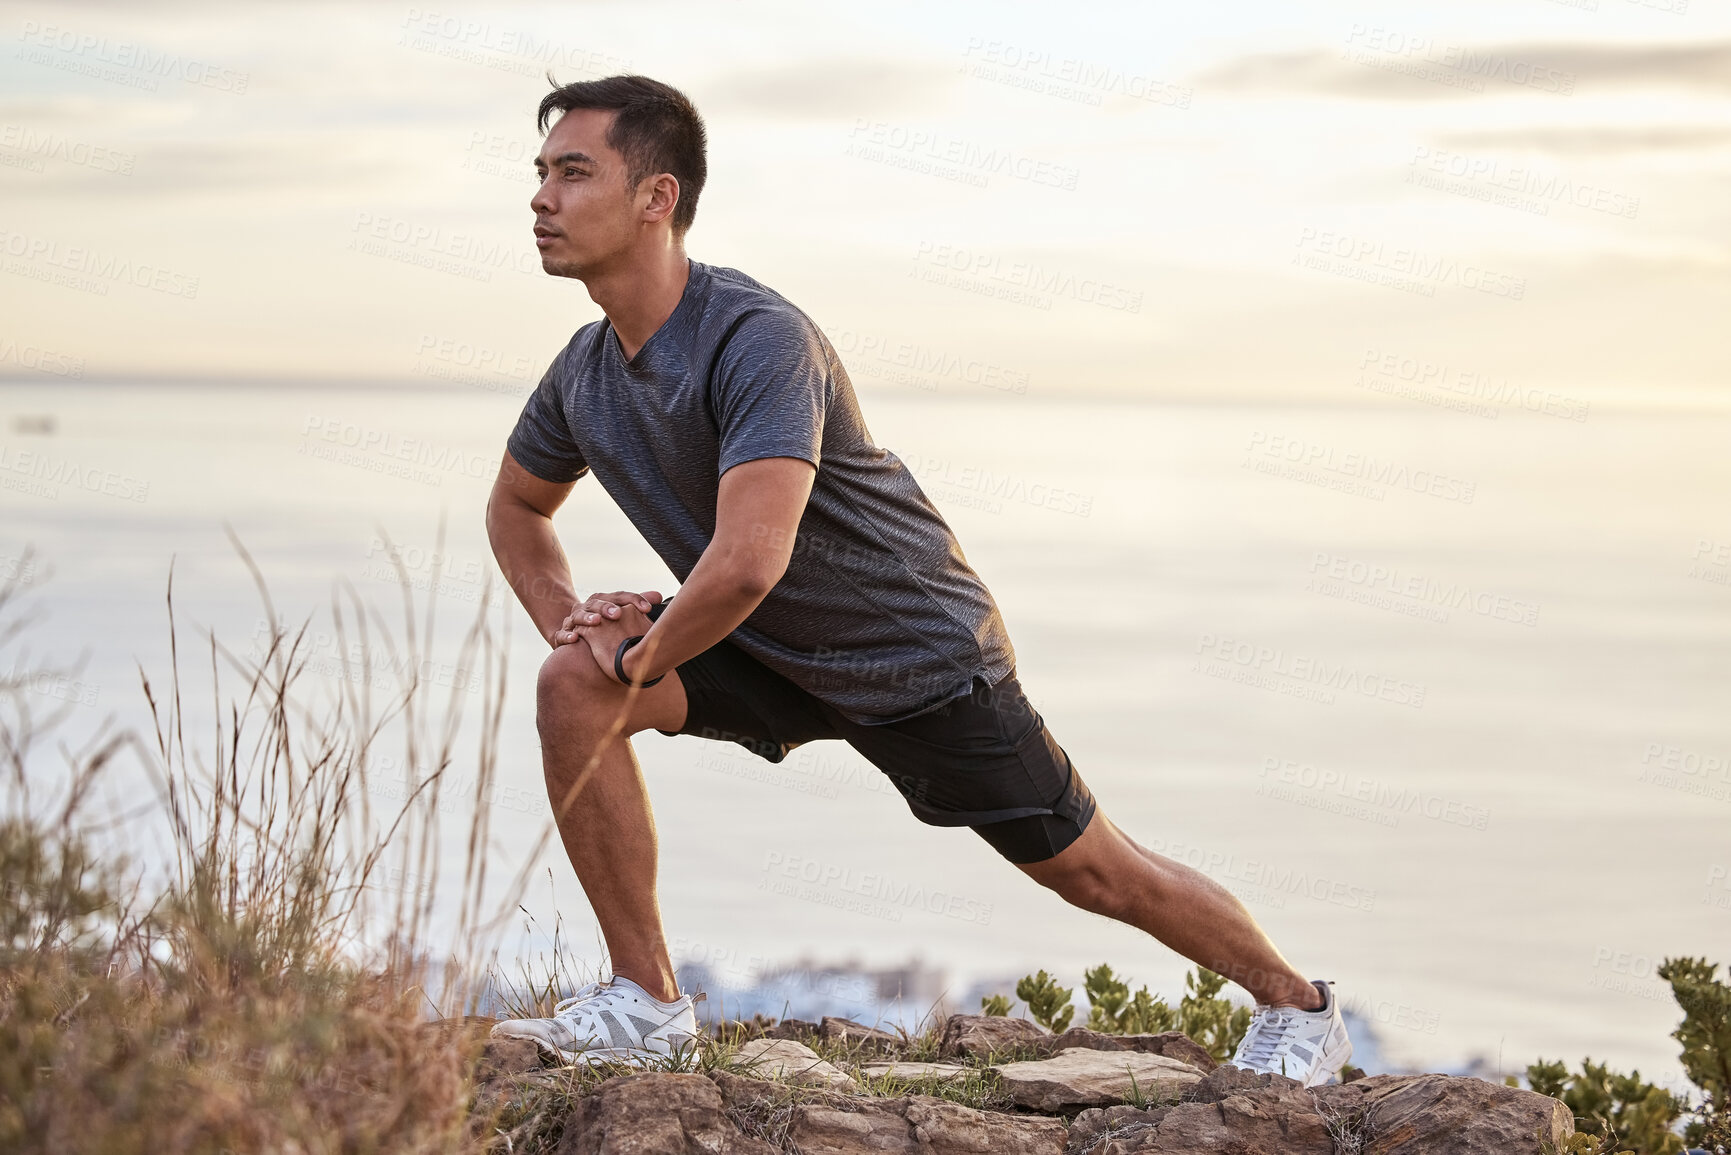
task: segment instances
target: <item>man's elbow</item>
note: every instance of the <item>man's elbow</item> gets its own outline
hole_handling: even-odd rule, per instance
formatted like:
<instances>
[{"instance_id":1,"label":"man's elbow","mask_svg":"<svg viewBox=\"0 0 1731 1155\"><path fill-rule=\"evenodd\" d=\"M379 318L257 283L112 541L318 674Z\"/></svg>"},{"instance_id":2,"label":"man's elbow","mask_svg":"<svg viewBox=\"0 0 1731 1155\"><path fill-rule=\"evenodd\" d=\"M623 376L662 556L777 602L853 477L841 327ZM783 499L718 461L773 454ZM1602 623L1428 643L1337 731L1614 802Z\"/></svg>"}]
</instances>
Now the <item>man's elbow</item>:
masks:
<instances>
[{"instance_id":1,"label":"man's elbow","mask_svg":"<svg viewBox=\"0 0 1731 1155\"><path fill-rule=\"evenodd\" d=\"M737 559L729 568L730 580L738 595L755 603L767 597L784 575L787 567L787 559L782 557L769 557L748 555Z\"/></svg>"}]
</instances>

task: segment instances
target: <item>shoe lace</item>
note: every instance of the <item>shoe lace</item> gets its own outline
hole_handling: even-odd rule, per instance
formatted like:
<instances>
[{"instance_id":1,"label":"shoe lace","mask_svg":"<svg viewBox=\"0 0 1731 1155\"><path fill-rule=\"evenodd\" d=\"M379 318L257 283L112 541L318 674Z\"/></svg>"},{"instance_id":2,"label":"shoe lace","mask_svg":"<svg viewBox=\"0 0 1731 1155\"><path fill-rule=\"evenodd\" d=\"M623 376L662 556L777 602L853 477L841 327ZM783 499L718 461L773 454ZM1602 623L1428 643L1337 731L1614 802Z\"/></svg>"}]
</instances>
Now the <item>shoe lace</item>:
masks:
<instances>
[{"instance_id":1,"label":"shoe lace","mask_svg":"<svg viewBox=\"0 0 1731 1155\"><path fill-rule=\"evenodd\" d=\"M1290 1007L1259 1007L1234 1059L1235 1065L1259 1066L1270 1062L1293 1037L1297 1028L1297 1018Z\"/></svg>"},{"instance_id":2,"label":"shoe lace","mask_svg":"<svg viewBox=\"0 0 1731 1155\"><path fill-rule=\"evenodd\" d=\"M591 999L611 984L607 981L592 982L581 988L571 996L561 1000L555 1005L553 1017L577 1017L572 1012L580 1012L581 1005Z\"/></svg>"}]
</instances>

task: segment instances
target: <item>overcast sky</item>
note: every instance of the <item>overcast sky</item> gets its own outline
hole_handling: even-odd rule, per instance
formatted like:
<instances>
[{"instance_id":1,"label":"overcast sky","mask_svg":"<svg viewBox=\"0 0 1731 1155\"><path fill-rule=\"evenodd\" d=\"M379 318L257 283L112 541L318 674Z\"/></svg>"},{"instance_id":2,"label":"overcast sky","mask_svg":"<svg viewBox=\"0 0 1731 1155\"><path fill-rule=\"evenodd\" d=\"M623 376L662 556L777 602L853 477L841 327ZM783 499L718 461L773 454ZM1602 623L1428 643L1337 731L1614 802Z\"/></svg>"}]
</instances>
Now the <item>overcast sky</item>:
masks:
<instances>
[{"instance_id":1,"label":"overcast sky","mask_svg":"<svg viewBox=\"0 0 1731 1155\"><path fill-rule=\"evenodd\" d=\"M579 284L541 275L530 237L534 108L550 68L563 80L637 70L685 88L708 118L712 171L688 245L695 259L742 268L796 301L879 383L908 374L974 374L1042 396L1084 392L1349 397L1361 365L1387 357L1592 397L1693 398L1727 384L1731 290L1731 6L1721 0L1501 0L1497 3L1106 4L738 3L688 4L0 4L0 376L425 380L442 373L526 388L575 327L599 315Z\"/></svg>"}]
</instances>

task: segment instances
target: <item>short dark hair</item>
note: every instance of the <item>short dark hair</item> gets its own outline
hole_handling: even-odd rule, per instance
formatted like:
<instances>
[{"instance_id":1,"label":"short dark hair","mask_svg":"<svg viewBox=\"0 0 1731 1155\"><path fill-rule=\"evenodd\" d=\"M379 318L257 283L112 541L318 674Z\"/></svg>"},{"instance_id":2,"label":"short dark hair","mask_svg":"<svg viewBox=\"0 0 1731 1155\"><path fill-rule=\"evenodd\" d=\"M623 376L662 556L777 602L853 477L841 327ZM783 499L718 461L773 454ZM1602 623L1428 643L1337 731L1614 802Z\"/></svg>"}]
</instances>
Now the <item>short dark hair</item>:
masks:
<instances>
[{"instance_id":1,"label":"short dark hair","mask_svg":"<svg viewBox=\"0 0 1731 1155\"><path fill-rule=\"evenodd\" d=\"M626 160L628 184L634 188L648 176L664 172L674 175L680 187L672 222L675 233L683 235L693 223L698 199L707 176L705 126L694 105L682 92L668 85L641 75L618 75L562 85L549 76L555 87L539 103L537 125L544 135L554 113L583 109L611 110L617 113L605 141Z\"/></svg>"}]
</instances>

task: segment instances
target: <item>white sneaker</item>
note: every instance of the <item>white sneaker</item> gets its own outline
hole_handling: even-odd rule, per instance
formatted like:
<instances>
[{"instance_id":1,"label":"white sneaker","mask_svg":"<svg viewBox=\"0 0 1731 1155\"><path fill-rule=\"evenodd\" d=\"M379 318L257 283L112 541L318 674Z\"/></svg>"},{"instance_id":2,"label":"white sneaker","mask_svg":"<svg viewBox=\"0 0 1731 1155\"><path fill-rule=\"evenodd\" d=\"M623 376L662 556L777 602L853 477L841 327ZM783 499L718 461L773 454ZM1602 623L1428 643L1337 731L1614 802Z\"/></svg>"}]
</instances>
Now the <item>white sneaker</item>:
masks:
<instances>
[{"instance_id":1,"label":"white sneaker","mask_svg":"<svg viewBox=\"0 0 1731 1155\"><path fill-rule=\"evenodd\" d=\"M529 1018L501 1021L489 1031L492 1038L527 1038L565 1062L591 1065L610 1062L634 1066L665 1065L668 1060L688 1061L698 1034L694 1004L705 997L685 995L669 1003L655 999L630 979L615 975L610 981L590 983L572 997L559 1001L551 1018Z\"/></svg>"},{"instance_id":2,"label":"white sneaker","mask_svg":"<svg viewBox=\"0 0 1731 1155\"><path fill-rule=\"evenodd\" d=\"M1336 1075L1350 1058L1353 1050L1330 982L1314 981L1313 985L1326 997L1325 1006L1315 1011L1303 1011L1296 1007L1257 1004L1250 1026L1231 1060L1232 1065L1249 1072L1279 1074L1296 1080L1306 1087L1321 1085Z\"/></svg>"}]
</instances>

